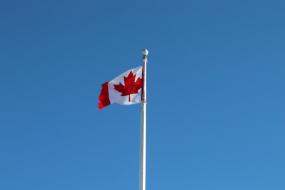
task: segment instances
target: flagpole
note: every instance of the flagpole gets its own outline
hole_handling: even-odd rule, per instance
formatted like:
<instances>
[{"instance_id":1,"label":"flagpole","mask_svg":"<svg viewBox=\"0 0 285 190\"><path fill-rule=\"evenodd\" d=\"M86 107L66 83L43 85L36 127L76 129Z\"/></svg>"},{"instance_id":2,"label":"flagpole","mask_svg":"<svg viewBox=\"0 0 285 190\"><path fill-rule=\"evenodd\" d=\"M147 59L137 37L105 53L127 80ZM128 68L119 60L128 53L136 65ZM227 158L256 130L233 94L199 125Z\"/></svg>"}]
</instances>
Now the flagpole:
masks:
<instances>
[{"instance_id":1,"label":"flagpole","mask_svg":"<svg viewBox=\"0 0 285 190\"><path fill-rule=\"evenodd\" d=\"M147 61L148 51L147 49L143 49L142 53L143 55L143 88L142 94L141 113L141 118L140 137L140 173L139 186L140 186L139 190L146 190L146 111L148 110L146 110L147 84Z\"/></svg>"}]
</instances>

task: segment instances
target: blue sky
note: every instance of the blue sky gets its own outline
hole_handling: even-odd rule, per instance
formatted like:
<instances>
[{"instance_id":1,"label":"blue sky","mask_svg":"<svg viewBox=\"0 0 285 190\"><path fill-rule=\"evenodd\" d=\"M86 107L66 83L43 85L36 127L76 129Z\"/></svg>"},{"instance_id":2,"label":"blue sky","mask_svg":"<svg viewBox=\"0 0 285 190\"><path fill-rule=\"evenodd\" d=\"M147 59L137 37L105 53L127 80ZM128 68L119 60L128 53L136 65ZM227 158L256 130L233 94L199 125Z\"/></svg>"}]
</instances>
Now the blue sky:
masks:
<instances>
[{"instance_id":1,"label":"blue sky","mask_svg":"<svg viewBox=\"0 0 285 190\"><path fill-rule=\"evenodd\" d=\"M29 0L23 1L12 0L0 2L0 140L0 189L11 190L106 190L117 189L132 190L138 188L139 144L139 105L127 106L112 105L100 112L97 108L97 99L102 83L131 68L141 64L141 48L148 47L150 52L148 70L148 168L147 189L180 190L285 190L285 164L284 139L285 129L285 91L284 87L285 75L285 24L284 1L246 0L237 1L215 0L186 0L182 1L146 0L99 1L95 0L69 1L58 0L44 1Z\"/></svg>"}]
</instances>

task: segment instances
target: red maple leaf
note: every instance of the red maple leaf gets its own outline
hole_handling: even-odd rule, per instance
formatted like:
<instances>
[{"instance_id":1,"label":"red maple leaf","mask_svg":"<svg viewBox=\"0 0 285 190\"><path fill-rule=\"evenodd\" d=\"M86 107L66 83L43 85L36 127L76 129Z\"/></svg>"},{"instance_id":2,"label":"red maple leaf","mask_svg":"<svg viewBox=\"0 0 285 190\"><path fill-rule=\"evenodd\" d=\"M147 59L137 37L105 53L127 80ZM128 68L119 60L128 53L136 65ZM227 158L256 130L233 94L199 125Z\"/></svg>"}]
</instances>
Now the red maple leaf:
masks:
<instances>
[{"instance_id":1,"label":"red maple leaf","mask_svg":"<svg viewBox=\"0 0 285 190\"><path fill-rule=\"evenodd\" d=\"M116 84L114 86L115 90L118 90L116 91L121 92L121 96L129 96L129 102L131 101L130 96L132 94L137 94L139 90L140 89L141 89L143 84L142 79L143 78L137 78L139 79L135 80L136 79L136 75L132 73L132 70L128 75L126 78L124 75L124 84L126 85L120 84L122 83Z\"/></svg>"}]
</instances>

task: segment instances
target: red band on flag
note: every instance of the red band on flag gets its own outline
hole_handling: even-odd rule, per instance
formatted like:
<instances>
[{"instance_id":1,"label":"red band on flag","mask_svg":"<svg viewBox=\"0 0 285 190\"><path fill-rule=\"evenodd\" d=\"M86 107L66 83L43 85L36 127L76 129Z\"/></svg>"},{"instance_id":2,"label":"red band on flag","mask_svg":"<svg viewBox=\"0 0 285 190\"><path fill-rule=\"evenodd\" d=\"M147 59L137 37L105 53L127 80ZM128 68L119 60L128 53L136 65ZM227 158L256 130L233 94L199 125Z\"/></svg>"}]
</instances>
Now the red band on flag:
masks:
<instances>
[{"instance_id":1,"label":"red band on flag","mask_svg":"<svg viewBox=\"0 0 285 190\"><path fill-rule=\"evenodd\" d=\"M103 84L102 83L101 92L98 98L99 101L98 106L99 109L102 109L110 104L109 93L108 86L108 82L107 82Z\"/></svg>"}]
</instances>

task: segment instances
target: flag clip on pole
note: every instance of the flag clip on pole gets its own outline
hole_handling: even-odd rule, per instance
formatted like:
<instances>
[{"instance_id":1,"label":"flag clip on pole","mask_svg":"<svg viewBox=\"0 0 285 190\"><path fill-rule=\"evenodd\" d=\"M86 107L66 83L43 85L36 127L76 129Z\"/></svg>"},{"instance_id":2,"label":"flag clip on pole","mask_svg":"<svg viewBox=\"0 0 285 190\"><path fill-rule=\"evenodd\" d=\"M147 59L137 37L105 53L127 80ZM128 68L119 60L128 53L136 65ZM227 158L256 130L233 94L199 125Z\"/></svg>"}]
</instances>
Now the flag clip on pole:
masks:
<instances>
[{"instance_id":1,"label":"flag clip on pole","mask_svg":"<svg viewBox=\"0 0 285 190\"><path fill-rule=\"evenodd\" d=\"M143 85L142 94L141 113L141 117L140 136L140 165L139 186L140 186L139 190L146 190L146 110L146 104L147 98L146 100L147 94L147 61L148 51L147 49L143 49L142 53L143 57Z\"/></svg>"}]
</instances>

